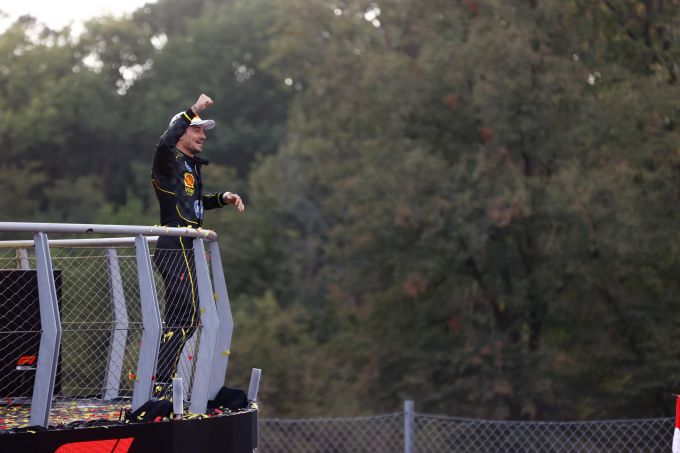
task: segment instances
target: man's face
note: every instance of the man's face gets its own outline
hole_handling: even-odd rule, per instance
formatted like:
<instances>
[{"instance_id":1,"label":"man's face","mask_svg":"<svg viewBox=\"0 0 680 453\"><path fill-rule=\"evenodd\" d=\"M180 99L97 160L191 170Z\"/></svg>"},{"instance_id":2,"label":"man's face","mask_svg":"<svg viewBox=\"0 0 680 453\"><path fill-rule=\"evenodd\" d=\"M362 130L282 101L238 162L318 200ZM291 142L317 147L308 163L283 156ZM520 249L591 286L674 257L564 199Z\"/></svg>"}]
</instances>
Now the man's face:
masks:
<instances>
[{"instance_id":1,"label":"man's face","mask_svg":"<svg viewBox=\"0 0 680 453\"><path fill-rule=\"evenodd\" d=\"M195 126L189 126L179 140L177 146L180 150L191 155L194 155L202 152L202 146L206 139L206 135L203 127L194 125Z\"/></svg>"}]
</instances>

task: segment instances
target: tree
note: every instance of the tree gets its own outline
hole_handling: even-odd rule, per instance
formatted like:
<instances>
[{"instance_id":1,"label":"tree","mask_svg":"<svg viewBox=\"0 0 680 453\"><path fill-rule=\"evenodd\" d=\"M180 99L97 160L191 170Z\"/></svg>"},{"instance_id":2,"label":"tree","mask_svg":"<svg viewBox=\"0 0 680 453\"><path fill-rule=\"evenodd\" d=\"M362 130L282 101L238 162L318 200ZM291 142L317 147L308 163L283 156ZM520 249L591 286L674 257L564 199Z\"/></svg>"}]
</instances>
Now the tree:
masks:
<instances>
[{"instance_id":1,"label":"tree","mask_svg":"<svg viewBox=\"0 0 680 453\"><path fill-rule=\"evenodd\" d=\"M399 395L420 395L426 410L445 411L450 401L467 414L519 417L604 416L622 409L610 397L618 387L609 385L631 353L641 371L653 349L653 331L635 332L628 310L657 311L634 299L651 301L660 294L618 263L644 261L650 250L626 240L643 233L656 203L674 197L674 190L648 195L655 184L670 190L670 176L653 171L640 149L667 154L676 133L654 130L654 147L636 126L664 116L632 108L644 93L650 96L649 111L665 110L667 121L677 115L665 106L674 80L629 72L620 64L604 77L581 53L580 44L589 41L573 26L580 3L542 2L440 3L386 2L379 7L362 2L289 4L285 17L286 39L277 40L270 64L301 88L293 106L287 147L262 165L254 177L269 180L270 199L287 189L287 204L272 222L298 230L287 254L306 271L290 285L308 289L300 299L315 314L320 300L341 305L375 347L376 379L366 389L381 410L395 404ZM625 374L643 394L667 392L669 381L644 373ZM612 367L594 376L588 366L573 368L595 339L602 344L597 356ZM638 405L637 390L628 389L635 402L626 406L648 414L667 411L669 401ZM594 392L573 398L573 377ZM636 171L653 179L651 186L635 187ZM661 262L672 261L670 252L658 248L654 256ZM653 265L649 285L667 272ZM603 346L621 335L619 352ZM630 152L631 159L617 159L619 145ZM621 290L635 281L636 291L625 297ZM617 55L597 53L597 61L608 62ZM594 320L586 306L596 307L601 317ZM611 331L598 331L597 321L613 327ZM578 318L561 319L567 309ZM574 311L574 301L589 301ZM569 321L584 328L570 329Z\"/></svg>"}]
</instances>

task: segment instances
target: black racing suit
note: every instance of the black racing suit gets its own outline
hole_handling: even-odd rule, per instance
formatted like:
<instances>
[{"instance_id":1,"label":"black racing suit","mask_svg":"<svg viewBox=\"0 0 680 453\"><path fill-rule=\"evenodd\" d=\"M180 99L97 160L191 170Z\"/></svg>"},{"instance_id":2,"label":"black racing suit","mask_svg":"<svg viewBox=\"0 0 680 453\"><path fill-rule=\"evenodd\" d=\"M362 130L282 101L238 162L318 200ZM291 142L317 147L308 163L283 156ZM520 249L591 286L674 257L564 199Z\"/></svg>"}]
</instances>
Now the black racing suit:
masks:
<instances>
[{"instance_id":1,"label":"black racing suit","mask_svg":"<svg viewBox=\"0 0 680 453\"><path fill-rule=\"evenodd\" d=\"M187 128L195 114L189 109L163 133L155 149L151 177L155 193L160 205L161 225L171 227L188 227L197 228L202 225L204 209L212 209L224 206L223 193L204 193L201 175L201 167L209 162L197 156L189 157L176 148L176 144ZM156 373L156 383L169 383L175 373L180 354L185 343L194 333L199 321L198 298L192 238L161 236L158 241L154 255L155 264L164 281L165 292L164 327Z\"/></svg>"}]
</instances>

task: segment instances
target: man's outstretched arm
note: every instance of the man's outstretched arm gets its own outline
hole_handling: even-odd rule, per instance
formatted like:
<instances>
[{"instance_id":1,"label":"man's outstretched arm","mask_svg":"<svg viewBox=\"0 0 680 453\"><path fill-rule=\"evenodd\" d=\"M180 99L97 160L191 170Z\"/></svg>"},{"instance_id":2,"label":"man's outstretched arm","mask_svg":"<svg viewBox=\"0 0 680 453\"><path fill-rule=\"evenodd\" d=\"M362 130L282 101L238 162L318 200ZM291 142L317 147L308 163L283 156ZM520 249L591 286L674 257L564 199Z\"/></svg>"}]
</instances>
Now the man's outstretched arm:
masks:
<instances>
[{"instance_id":1,"label":"man's outstretched arm","mask_svg":"<svg viewBox=\"0 0 680 453\"><path fill-rule=\"evenodd\" d=\"M245 210L245 206L240 196L237 194L229 192L225 192L221 193L209 193L203 195L203 205L206 210L222 207L226 205L232 204L237 208L239 212L243 212Z\"/></svg>"}]
</instances>

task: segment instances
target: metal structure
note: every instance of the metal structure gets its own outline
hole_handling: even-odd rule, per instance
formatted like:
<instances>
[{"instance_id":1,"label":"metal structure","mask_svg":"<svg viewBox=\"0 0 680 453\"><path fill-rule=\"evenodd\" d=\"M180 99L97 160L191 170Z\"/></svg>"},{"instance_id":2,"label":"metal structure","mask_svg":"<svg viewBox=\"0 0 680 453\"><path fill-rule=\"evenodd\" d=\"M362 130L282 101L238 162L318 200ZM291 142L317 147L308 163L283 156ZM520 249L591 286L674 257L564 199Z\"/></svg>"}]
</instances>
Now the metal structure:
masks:
<instances>
[{"instance_id":1,"label":"metal structure","mask_svg":"<svg viewBox=\"0 0 680 453\"><path fill-rule=\"evenodd\" d=\"M176 374L183 379L184 395L191 413L205 413L208 399L213 398L224 383L233 325L216 233L203 229L107 225L0 222L0 235L11 238L29 232L33 239L0 241L0 267L3 277L0 300L12 306L0 313L0 363L11 363L11 373L0 375L0 387L8 394L0 394L0 401L31 403L30 424L48 427L53 402L90 400L102 403L128 401L133 411L151 398L164 324L164 284L152 260L149 244L155 243L159 236L179 236L193 239L192 261L195 265L197 294L200 311L198 324L179 357ZM48 235L76 234L80 238L51 240ZM133 237L81 238L91 234L104 235L128 235ZM25 353L29 345L40 341L38 353ZM22 322L37 311L39 315L32 326ZM20 394L28 382L31 394Z\"/></svg>"},{"instance_id":2,"label":"metal structure","mask_svg":"<svg viewBox=\"0 0 680 453\"><path fill-rule=\"evenodd\" d=\"M365 417L312 419L260 419L259 453L307 452L394 452L415 453L444 452L494 453L503 452L521 453L568 452L598 453L621 452L662 452L671 450L674 426L674 418L623 420L575 421L571 422L557 421L541 422L470 419L417 413L413 411L413 403L406 401L405 412Z\"/></svg>"}]
</instances>

